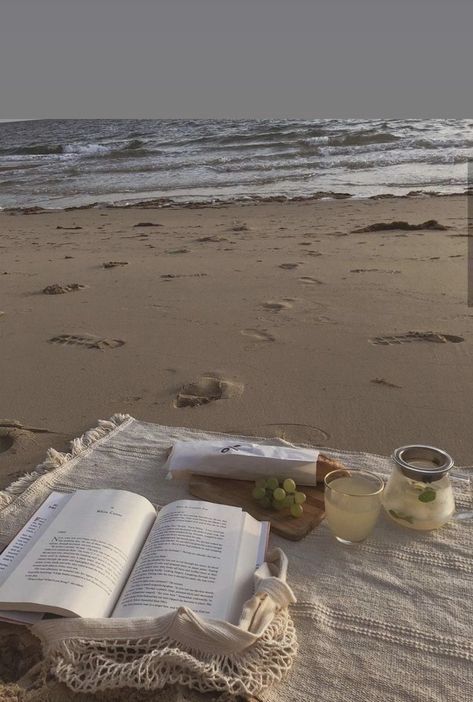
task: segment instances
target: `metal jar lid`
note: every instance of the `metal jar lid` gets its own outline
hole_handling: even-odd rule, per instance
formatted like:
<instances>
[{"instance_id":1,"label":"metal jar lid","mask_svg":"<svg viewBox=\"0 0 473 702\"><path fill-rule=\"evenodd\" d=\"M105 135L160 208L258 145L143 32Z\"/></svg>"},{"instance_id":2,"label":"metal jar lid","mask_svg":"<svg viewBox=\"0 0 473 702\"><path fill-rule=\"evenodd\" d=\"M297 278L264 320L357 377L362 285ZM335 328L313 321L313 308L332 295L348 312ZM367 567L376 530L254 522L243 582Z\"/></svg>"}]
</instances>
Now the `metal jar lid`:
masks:
<instances>
[{"instance_id":1,"label":"metal jar lid","mask_svg":"<svg viewBox=\"0 0 473 702\"><path fill-rule=\"evenodd\" d=\"M454 464L453 459L445 451L431 446L423 445L408 445L396 449L393 454L393 458L400 467L402 472L406 477L423 482L432 482L441 479L451 469Z\"/></svg>"}]
</instances>

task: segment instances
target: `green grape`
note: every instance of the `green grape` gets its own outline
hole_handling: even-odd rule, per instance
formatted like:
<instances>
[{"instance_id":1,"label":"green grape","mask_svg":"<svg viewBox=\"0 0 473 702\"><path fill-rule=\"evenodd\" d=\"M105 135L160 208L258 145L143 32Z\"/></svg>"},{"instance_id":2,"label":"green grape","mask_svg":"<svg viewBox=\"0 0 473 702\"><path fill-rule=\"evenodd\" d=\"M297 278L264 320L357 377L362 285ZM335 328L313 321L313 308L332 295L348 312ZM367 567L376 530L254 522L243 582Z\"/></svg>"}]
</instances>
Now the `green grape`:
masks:
<instances>
[{"instance_id":1,"label":"green grape","mask_svg":"<svg viewBox=\"0 0 473 702\"><path fill-rule=\"evenodd\" d=\"M271 507L271 500L266 496L260 500L260 504L263 508L267 509Z\"/></svg>"},{"instance_id":2,"label":"green grape","mask_svg":"<svg viewBox=\"0 0 473 702\"><path fill-rule=\"evenodd\" d=\"M272 490L273 490L279 487L279 482L277 478L273 477L272 477L268 479L266 483L266 487Z\"/></svg>"},{"instance_id":3,"label":"green grape","mask_svg":"<svg viewBox=\"0 0 473 702\"><path fill-rule=\"evenodd\" d=\"M296 490L296 484L294 480L289 478L288 478L284 480L283 485L284 490L288 493L294 493Z\"/></svg>"},{"instance_id":4,"label":"green grape","mask_svg":"<svg viewBox=\"0 0 473 702\"><path fill-rule=\"evenodd\" d=\"M280 487L277 487L273 492L273 497L276 502L281 502L285 499L286 495L286 494L285 490Z\"/></svg>"},{"instance_id":5,"label":"green grape","mask_svg":"<svg viewBox=\"0 0 473 702\"><path fill-rule=\"evenodd\" d=\"M294 500L295 504L297 504L302 505L306 500L307 499L305 493L301 492L296 492L294 496Z\"/></svg>"},{"instance_id":6,"label":"green grape","mask_svg":"<svg viewBox=\"0 0 473 702\"><path fill-rule=\"evenodd\" d=\"M303 513L303 509L302 505L298 504L292 504L291 507L290 512L291 510L291 515L296 518L300 518L301 517Z\"/></svg>"},{"instance_id":7,"label":"green grape","mask_svg":"<svg viewBox=\"0 0 473 702\"><path fill-rule=\"evenodd\" d=\"M252 493L253 498L257 500L261 500L262 498L266 497L266 492L264 488L260 487L257 487L253 488Z\"/></svg>"},{"instance_id":8,"label":"green grape","mask_svg":"<svg viewBox=\"0 0 473 702\"><path fill-rule=\"evenodd\" d=\"M283 509L284 505L283 501L273 500L272 505L273 509L278 510L279 510Z\"/></svg>"},{"instance_id":9,"label":"green grape","mask_svg":"<svg viewBox=\"0 0 473 702\"><path fill-rule=\"evenodd\" d=\"M264 478L259 478L255 481L255 485L257 488L261 488L265 489L266 487L266 479Z\"/></svg>"},{"instance_id":10,"label":"green grape","mask_svg":"<svg viewBox=\"0 0 473 702\"><path fill-rule=\"evenodd\" d=\"M293 505L293 500L290 498L294 496L286 495L286 496L283 502L283 506L286 507L286 508L291 506L292 503Z\"/></svg>"}]
</instances>

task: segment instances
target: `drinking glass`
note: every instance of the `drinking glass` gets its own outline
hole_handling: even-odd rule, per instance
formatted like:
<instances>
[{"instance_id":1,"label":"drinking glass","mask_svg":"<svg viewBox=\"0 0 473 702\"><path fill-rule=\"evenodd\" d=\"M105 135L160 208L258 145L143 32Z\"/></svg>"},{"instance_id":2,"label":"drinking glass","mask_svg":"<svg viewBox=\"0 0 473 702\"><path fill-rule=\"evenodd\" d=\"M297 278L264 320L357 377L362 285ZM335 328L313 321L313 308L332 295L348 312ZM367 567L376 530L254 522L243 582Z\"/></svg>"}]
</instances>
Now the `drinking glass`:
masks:
<instances>
[{"instance_id":1,"label":"drinking glass","mask_svg":"<svg viewBox=\"0 0 473 702\"><path fill-rule=\"evenodd\" d=\"M337 540L344 544L351 544L363 542L372 531L379 515L381 504L381 496L384 486L382 479L369 471L338 469L327 474L324 480L325 484L325 515L330 529Z\"/></svg>"}]
</instances>

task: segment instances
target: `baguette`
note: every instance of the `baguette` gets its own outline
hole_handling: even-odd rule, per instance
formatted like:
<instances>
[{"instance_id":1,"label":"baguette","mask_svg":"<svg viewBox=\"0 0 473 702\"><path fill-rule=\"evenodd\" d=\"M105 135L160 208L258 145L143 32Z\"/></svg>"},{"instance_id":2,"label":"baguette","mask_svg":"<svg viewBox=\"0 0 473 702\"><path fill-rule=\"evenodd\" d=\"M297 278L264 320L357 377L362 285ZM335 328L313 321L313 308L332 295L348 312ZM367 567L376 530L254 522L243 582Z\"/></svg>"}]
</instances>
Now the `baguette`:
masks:
<instances>
[{"instance_id":1,"label":"baguette","mask_svg":"<svg viewBox=\"0 0 473 702\"><path fill-rule=\"evenodd\" d=\"M348 476L349 474L345 466L339 462L320 453L317 460L317 483L323 483L325 477L329 473L335 470L345 470Z\"/></svg>"}]
</instances>

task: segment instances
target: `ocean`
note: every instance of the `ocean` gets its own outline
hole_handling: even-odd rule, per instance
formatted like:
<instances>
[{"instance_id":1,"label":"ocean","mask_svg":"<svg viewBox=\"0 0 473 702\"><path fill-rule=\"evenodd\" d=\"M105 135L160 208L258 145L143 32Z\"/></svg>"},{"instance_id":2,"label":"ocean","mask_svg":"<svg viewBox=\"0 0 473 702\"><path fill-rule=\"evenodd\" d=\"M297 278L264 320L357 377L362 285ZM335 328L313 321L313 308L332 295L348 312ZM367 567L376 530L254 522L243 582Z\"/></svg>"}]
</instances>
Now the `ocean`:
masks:
<instances>
[{"instance_id":1,"label":"ocean","mask_svg":"<svg viewBox=\"0 0 473 702\"><path fill-rule=\"evenodd\" d=\"M473 158L473 119L433 119L383 120L378 119L276 120L101 120L42 120L0 122L0 208L41 206L47 208L61 208L99 203L129 203L159 198L163 204L224 201L281 196L292 198L323 196L345 193L358 198L390 193L401 196L413 191L443 193L463 192L467 186L467 160Z\"/></svg>"}]
</instances>

